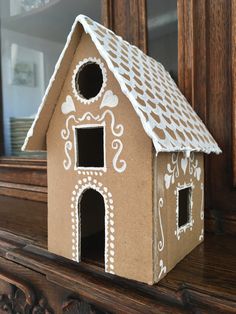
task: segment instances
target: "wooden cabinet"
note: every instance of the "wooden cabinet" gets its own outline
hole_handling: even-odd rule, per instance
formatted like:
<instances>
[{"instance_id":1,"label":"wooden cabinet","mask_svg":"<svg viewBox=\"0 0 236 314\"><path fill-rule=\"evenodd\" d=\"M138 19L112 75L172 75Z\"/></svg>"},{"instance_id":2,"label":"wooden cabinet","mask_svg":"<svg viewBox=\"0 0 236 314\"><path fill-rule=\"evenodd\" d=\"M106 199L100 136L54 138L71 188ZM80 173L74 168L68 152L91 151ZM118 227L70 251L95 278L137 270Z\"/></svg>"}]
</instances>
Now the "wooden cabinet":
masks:
<instances>
[{"instance_id":1,"label":"wooden cabinet","mask_svg":"<svg viewBox=\"0 0 236 314\"><path fill-rule=\"evenodd\" d=\"M54 255L46 251L47 241L47 193L46 160L38 160L0 157L0 309L0 313L186 313L235 313L236 302L235 297L236 286L235 251L236 215L236 133L235 129L236 113L235 86L236 82L235 61L235 42L236 4L235 0L178 0L178 81L181 89L216 139L223 151L220 156L206 156L205 200L206 242L199 246L189 255L157 285L149 286L109 275L98 266L90 263L77 265L73 262ZM147 51L146 13L146 0L103 0L103 23L132 43Z\"/></svg>"}]
</instances>

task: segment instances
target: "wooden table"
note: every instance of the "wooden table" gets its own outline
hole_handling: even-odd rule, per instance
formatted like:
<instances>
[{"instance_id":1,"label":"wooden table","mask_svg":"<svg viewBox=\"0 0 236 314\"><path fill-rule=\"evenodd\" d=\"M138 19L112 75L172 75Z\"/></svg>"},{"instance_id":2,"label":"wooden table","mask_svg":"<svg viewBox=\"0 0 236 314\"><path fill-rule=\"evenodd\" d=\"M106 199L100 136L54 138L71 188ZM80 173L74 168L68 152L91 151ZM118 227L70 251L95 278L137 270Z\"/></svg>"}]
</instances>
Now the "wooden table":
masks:
<instances>
[{"instance_id":1,"label":"wooden table","mask_svg":"<svg viewBox=\"0 0 236 314\"><path fill-rule=\"evenodd\" d=\"M93 263L76 263L48 252L46 248L47 237L46 228L45 203L36 204L32 202L19 202L16 209L16 202L7 197L1 197L1 215L4 219L0 223L0 310L7 309L9 313L77 313L215 313L236 313L236 240L233 236L206 234L205 242L199 246L173 269L158 285L150 286L104 273L103 268ZM8 210L4 212L4 204L7 205ZM35 213L30 218L29 211ZM16 216L13 222L12 216Z\"/></svg>"}]
</instances>

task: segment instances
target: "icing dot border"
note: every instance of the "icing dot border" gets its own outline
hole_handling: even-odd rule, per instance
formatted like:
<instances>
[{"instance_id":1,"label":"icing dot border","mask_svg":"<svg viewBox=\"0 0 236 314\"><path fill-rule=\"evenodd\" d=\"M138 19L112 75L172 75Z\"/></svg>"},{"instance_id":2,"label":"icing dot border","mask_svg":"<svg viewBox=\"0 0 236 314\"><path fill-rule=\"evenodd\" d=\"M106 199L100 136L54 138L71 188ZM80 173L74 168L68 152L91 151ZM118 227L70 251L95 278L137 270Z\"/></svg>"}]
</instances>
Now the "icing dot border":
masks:
<instances>
[{"instance_id":1,"label":"icing dot border","mask_svg":"<svg viewBox=\"0 0 236 314\"><path fill-rule=\"evenodd\" d=\"M81 233L80 235L81 226L79 208L78 204L80 199L85 191L89 189L93 189L102 195L104 201L105 209L105 248L104 252L105 258L105 272L108 272L114 274L115 252L115 238L114 203L112 197L112 193L100 182L95 179L91 180L86 180L86 184L83 180L78 180L75 186L78 186L72 192L72 196L76 190L76 195L73 200L70 206L71 210L71 216L70 214L71 224L72 238L71 243L72 251L72 260L79 262L80 260L80 251L79 249L81 241ZM112 202L112 206L110 205Z\"/></svg>"},{"instance_id":2,"label":"icing dot border","mask_svg":"<svg viewBox=\"0 0 236 314\"><path fill-rule=\"evenodd\" d=\"M107 72L104 64L101 60L100 58L90 57L89 58L85 58L77 64L73 72L71 83L72 85L72 90L74 95L77 100L84 104L86 104L88 105L96 101L100 98L104 91L107 84ZM96 96L89 99L84 98L77 90L75 81L77 73L81 70L86 63L95 63L99 65L102 72L103 80L103 82L101 88L99 92Z\"/></svg>"}]
</instances>

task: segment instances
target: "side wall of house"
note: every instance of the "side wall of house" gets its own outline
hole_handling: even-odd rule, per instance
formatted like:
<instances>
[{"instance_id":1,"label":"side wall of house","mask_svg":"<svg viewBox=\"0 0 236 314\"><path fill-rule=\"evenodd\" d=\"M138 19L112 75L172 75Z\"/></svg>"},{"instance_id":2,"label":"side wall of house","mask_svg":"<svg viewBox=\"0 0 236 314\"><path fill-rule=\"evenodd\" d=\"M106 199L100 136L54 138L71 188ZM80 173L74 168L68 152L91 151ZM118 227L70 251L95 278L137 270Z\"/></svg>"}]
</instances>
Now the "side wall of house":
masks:
<instances>
[{"instance_id":1,"label":"side wall of house","mask_svg":"<svg viewBox=\"0 0 236 314\"><path fill-rule=\"evenodd\" d=\"M154 280L156 283L196 246L203 241L204 227L204 161L202 153L191 153L189 158L182 153L161 153L154 157L154 172L155 176L154 185L154 219L153 223L154 227ZM185 188L190 188L191 193L189 207L189 218L188 223L180 227L178 221L179 211L178 207L179 203L179 191Z\"/></svg>"},{"instance_id":2,"label":"side wall of house","mask_svg":"<svg viewBox=\"0 0 236 314\"><path fill-rule=\"evenodd\" d=\"M71 64L68 74L51 121L47 135L48 169L48 245L50 251L74 260L79 260L80 220L78 213L78 201L84 190L91 188L96 189L104 198L106 209L105 221L106 241L106 251L105 270L111 273L145 282L152 282L152 171L152 144L142 127L141 123L128 99L124 96L113 74L109 70L105 62L100 55L88 35L83 34L73 60L68 60ZM75 162L74 127L100 125L105 127L105 151L106 167L102 169L76 169ZM106 73L106 82L99 97L89 104L81 102L73 91L72 84L73 72L78 64L86 58L95 58ZM94 210L94 220L96 220L96 214Z\"/></svg>"}]
</instances>

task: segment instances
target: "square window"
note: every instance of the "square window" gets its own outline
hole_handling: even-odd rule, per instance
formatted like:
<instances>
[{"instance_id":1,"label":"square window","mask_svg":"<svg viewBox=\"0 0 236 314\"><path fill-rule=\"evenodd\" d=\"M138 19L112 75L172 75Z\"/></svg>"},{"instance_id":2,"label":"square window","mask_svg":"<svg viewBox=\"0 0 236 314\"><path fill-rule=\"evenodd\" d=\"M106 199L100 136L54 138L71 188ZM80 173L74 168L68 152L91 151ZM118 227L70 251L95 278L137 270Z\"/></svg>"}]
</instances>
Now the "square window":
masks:
<instances>
[{"instance_id":1,"label":"square window","mask_svg":"<svg viewBox=\"0 0 236 314\"><path fill-rule=\"evenodd\" d=\"M104 127L86 127L82 128L75 128L76 135L77 147L76 158L77 156L76 167L97 167L99 168L104 167Z\"/></svg>"},{"instance_id":2,"label":"square window","mask_svg":"<svg viewBox=\"0 0 236 314\"><path fill-rule=\"evenodd\" d=\"M186 188L178 190L178 226L179 228L185 225L189 222L190 218L191 197L192 192L192 188L191 187L187 187L189 188Z\"/></svg>"}]
</instances>

